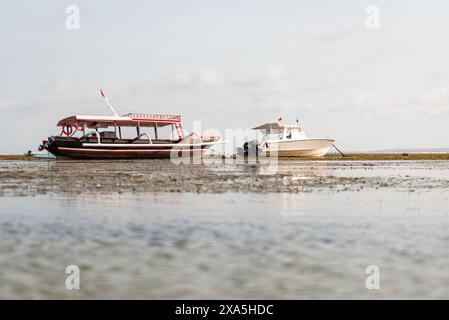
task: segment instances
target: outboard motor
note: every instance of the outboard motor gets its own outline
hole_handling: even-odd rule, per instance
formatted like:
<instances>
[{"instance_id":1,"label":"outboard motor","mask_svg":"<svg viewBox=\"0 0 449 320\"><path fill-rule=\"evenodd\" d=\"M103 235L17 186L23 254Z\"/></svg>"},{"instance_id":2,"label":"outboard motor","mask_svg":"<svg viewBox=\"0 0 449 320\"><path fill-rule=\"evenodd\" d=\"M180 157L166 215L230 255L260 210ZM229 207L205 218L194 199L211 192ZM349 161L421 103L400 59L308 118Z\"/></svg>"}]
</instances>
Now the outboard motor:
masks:
<instances>
[{"instance_id":1,"label":"outboard motor","mask_svg":"<svg viewBox=\"0 0 449 320\"><path fill-rule=\"evenodd\" d=\"M254 156L258 157L259 149L258 143L257 140L253 140L251 141L245 142L243 146L243 155L245 158L249 156Z\"/></svg>"}]
</instances>

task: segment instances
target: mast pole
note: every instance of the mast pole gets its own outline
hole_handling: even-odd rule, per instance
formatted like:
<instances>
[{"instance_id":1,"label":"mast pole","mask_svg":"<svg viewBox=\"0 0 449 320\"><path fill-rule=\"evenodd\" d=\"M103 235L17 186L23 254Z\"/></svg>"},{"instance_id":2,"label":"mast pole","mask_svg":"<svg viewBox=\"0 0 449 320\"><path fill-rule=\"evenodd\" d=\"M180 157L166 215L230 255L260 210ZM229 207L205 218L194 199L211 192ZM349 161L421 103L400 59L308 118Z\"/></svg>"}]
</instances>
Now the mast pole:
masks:
<instances>
[{"instance_id":1,"label":"mast pole","mask_svg":"<svg viewBox=\"0 0 449 320\"><path fill-rule=\"evenodd\" d=\"M113 115L118 117L119 116L112 104L110 102L106 95L104 94L103 89L100 89L101 96L105 99L105 101L111 110L113 114Z\"/></svg>"}]
</instances>

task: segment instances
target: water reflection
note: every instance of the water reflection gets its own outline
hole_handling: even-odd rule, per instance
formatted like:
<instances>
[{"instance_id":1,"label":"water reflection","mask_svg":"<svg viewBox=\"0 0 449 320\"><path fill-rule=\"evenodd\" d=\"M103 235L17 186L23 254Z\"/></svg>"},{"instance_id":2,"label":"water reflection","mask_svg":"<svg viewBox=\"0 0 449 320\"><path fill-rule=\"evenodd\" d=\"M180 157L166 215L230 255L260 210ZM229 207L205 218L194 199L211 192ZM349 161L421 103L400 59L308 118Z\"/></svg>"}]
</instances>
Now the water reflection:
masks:
<instances>
[{"instance_id":1,"label":"water reflection","mask_svg":"<svg viewBox=\"0 0 449 320\"><path fill-rule=\"evenodd\" d=\"M3 197L0 209L0 264L1 276L0 298L287 298L360 298L449 297L449 291L445 285L449 277L441 266L448 261L447 244L449 200L439 192L386 192L379 189L360 192L282 193L253 194L245 193L210 194L128 193L109 195L50 195L31 197ZM382 275L382 290L376 294L364 289L364 267L373 263L388 271ZM68 292L64 285L64 267L70 264L79 264L82 274L81 291Z\"/></svg>"}]
</instances>

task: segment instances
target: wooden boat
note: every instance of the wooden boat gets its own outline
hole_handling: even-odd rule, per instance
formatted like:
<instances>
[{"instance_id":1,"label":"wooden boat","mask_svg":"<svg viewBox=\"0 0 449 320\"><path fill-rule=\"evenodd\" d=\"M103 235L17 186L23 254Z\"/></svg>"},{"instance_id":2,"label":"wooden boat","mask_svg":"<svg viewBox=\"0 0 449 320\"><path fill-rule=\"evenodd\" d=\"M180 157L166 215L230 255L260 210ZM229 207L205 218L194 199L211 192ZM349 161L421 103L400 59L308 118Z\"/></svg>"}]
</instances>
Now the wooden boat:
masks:
<instances>
[{"instance_id":1,"label":"wooden boat","mask_svg":"<svg viewBox=\"0 0 449 320\"><path fill-rule=\"evenodd\" d=\"M187 154L202 153L215 144L220 143L218 137L208 136L199 136L195 134L184 137L180 115L130 113L122 116L91 116L75 115L60 120L56 126L61 127L61 133L56 136L52 136L43 142L42 149L46 149L58 158L64 157L82 159L119 159L142 158L162 158L179 157ZM159 130L169 127L169 137L160 137ZM133 128L134 133L125 137L124 128Z\"/></svg>"},{"instance_id":2,"label":"wooden boat","mask_svg":"<svg viewBox=\"0 0 449 320\"><path fill-rule=\"evenodd\" d=\"M165 158L182 157L188 155L201 154L214 145L221 143L218 137L212 136L200 136L194 133L185 138L180 115L130 113L119 116L101 88L100 93L112 112L112 116L75 115L60 120L57 124L61 129L61 133L44 140L40 148L42 150L46 149L58 158L97 159L106 159ZM159 130L169 129L167 137L162 137Z\"/></svg>"}]
</instances>

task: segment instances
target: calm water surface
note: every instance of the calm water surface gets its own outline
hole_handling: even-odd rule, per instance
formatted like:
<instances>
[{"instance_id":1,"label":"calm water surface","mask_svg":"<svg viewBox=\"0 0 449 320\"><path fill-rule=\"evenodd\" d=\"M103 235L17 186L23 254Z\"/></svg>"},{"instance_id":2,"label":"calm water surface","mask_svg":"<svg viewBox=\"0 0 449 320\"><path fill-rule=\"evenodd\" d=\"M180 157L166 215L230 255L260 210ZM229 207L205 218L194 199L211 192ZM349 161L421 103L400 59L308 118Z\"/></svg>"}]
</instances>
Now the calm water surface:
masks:
<instances>
[{"instance_id":1,"label":"calm water surface","mask_svg":"<svg viewBox=\"0 0 449 320\"><path fill-rule=\"evenodd\" d=\"M398 187L367 187L355 190L337 191L327 188L309 192L281 193L233 192L218 193L117 192L108 194L84 192L76 193L53 193L0 197L0 298L306 298L449 298L449 193L439 181L447 179L447 163L411 162L407 164L375 164L366 169L360 164L339 164L313 174L367 178L375 176L406 181ZM81 272L81 290L70 291L65 288L65 267L72 264L79 265ZM365 267L376 264L380 269L380 290L368 290L365 286ZM307 178L309 163L302 166L298 163L281 168L284 174ZM419 180L413 180L413 189L406 188L411 178L422 179L427 183L434 181L439 187L419 187Z\"/></svg>"}]
</instances>

